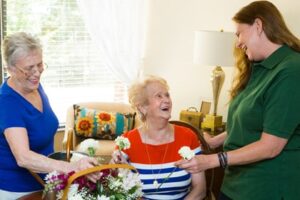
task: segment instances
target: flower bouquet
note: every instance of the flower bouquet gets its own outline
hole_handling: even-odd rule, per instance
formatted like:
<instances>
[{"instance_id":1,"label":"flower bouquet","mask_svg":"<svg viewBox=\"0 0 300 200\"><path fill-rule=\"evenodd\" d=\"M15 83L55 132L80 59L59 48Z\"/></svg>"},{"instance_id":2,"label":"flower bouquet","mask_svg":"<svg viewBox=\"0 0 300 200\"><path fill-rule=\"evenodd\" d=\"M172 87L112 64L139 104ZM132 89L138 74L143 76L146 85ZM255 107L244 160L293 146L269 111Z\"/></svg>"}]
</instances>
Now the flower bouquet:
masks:
<instances>
[{"instance_id":1,"label":"flower bouquet","mask_svg":"<svg viewBox=\"0 0 300 200\"><path fill-rule=\"evenodd\" d=\"M55 193L55 199L60 200L60 199L65 200L65 199L72 200L133 200L141 198L143 194L142 191L142 183L138 177L138 173L134 173L133 171L137 172L135 168L127 164L108 164L106 165L101 165L78 172L71 172L67 174L54 172L48 174L45 179L45 188L43 194L45 196L50 193ZM98 147L97 140L89 139L81 143L78 150L88 155L93 157ZM129 141L122 137L119 137L115 140L120 150L131 147ZM96 183L90 181L84 175L94 172L100 172L101 176ZM82 157L74 157L71 161L76 161Z\"/></svg>"},{"instance_id":2,"label":"flower bouquet","mask_svg":"<svg viewBox=\"0 0 300 200\"><path fill-rule=\"evenodd\" d=\"M87 169L77 173L71 172L67 174L62 174L54 172L48 174L45 179L46 183L44 191L44 196L49 192L56 192L56 199L61 200L59 199L66 200L64 199L73 200L133 200L138 199L143 196L142 189L142 184L139 178L137 173L132 172L131 170L136 170L132 166L124 164L109 164ZM84 175L90 173L100 171L101 175L100 179L95 183L88 180Z\"/></svg>"}]
</instances>

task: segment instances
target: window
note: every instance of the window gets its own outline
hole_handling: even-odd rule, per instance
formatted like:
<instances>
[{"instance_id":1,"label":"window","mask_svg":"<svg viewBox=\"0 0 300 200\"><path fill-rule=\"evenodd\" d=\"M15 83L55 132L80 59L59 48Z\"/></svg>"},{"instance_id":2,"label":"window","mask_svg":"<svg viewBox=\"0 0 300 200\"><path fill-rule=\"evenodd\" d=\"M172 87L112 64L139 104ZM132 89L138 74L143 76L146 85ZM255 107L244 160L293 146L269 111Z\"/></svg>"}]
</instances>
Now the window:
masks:
<instances>
[{"instance_id":1,"label":"window","mask_svg":"<svg viewBox=\"0 0 300 200\"><path fill-rule=\"evenodd\" d=\"M36 35L40 38L43 45L43 52L44 60L49 67L43 73L41 82L50 100L52 106L61 123L65 122L66 111L68 107L77 102L86 101L104 101L127 102L126 87L114 77L110 70L105 67L101 61L101 55L92 41L85 27L84 23L77 5L76 0L2 0L2 27L4 36L19 31L29 32Z\"/></svg>"}]
</instances>

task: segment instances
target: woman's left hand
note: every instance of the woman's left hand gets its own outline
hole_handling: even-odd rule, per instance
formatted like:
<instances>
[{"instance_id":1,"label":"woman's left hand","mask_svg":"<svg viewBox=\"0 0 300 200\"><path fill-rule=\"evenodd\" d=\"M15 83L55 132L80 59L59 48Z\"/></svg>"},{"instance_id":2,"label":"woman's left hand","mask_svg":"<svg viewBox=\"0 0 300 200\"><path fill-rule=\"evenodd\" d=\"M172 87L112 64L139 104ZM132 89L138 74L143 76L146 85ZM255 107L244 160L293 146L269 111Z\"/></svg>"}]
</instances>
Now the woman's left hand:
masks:
<instances>
[{"instance_id":1,"label":"woman's left hand","mask_svg":"<svg viewBox=\"0 0 300 200\"><path fill-rule=\"evenodd\" d=\"M115 150L112 155L112 158L110 162L116 164L128 164L128 163L124 157L119 150Z\"/></svg>"}]
</instances>

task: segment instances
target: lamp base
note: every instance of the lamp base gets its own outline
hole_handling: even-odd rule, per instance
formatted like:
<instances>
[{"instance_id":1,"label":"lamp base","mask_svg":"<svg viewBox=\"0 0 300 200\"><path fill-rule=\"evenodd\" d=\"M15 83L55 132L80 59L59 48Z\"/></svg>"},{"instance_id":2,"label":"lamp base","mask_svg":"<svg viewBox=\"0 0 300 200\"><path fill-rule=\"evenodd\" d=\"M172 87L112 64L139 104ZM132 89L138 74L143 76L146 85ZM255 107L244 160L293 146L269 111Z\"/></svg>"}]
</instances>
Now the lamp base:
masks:
<instances>
[{"instance_id":1,"label":"lamp base","mask_svg":"<svg viewBox=\"0 0 300 200\"><path fill-rule=\"evenodd\" d=\"M218 115L211 115L207 114L203 120L202 124L201 122L201 127L203 130L207 130L211 132L211 134L215 135L216 134L221 132L225 130L225 123L222 122L222 116Z\"/></svg>"}]
</instances>

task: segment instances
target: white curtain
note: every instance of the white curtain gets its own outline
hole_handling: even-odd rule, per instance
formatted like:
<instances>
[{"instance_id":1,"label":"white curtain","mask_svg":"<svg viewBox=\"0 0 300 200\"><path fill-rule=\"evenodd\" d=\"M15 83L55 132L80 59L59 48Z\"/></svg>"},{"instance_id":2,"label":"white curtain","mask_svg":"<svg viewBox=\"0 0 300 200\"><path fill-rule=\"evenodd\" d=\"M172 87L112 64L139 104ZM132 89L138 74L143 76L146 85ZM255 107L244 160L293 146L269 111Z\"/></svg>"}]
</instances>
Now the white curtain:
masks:
<instances>
[{"instance_id":1,"label":"white curtain","mask_svg":"<svg viewBox=\"0 0 300 200\"><path fill-rule=\"evenodd\" d=\"M127 85L141 73L144 39L144 35L145 31L144 28L146 16L145 11L145 0L77 0L80 9L82 13L88 30L93 40L99 48L99 49L102 54L100 59L104 59L104 63L116 76L116 77Z\"/></svg>"}]
</instances>

